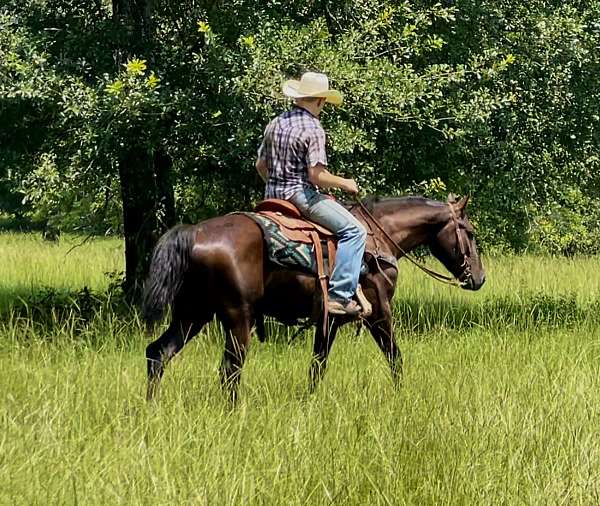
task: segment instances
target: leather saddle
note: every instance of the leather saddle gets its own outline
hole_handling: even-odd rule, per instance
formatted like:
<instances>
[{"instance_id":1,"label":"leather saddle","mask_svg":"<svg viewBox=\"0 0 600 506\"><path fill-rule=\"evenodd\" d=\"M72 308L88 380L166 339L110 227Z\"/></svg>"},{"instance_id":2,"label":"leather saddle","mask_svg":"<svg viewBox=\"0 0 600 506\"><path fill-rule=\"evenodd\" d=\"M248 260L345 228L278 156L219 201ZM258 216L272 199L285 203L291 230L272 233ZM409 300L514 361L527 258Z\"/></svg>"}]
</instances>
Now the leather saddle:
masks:
<instances>
[{"instance_id":1,"label":"leather saddle","mask_svg":"<svg viewBox=\"0 0 600 506\"><path fill-rule=\"evenodd\" d=\"M323 247L322 241L326 243L329 265L329 272L333 272L335 262L337 238L331 231L320 225L304 218L296 207L290 202L279 199L267 199L257 204L254 211L277 223L283 235L291 241L312 244L315 256L318 276L323 296L325 312L325 322L327 318L328 280L325 270Z\"/></svg>"},{"instance_id":2,"label":"leather saddle","mask_svg":"<svg viewBox=\"0 0 600 506\"><path fill-rule=\"evenodd\" d=\"M310 236L310 232L316 232L321 239L326 240L331 239L336 240L335 234L326 228L303 217L295 205L288 201L277 199L268 199L258 203L254 211L269 218L276 222L280 227L285 236L290 240L309 244L313 242Z\"/></svg>"},{"instance_id":3,"label":"leather saddle","mask_svg":"<svg viewBox=\"0 0 600 506\"><path fill-rule=\"evenodd\" d=\"M279 225L280 230L285 237L291 241L312 244L315 256L317 271L324 302L324 333L327 328L328 277L325 271L323 245L326 244L329 266L329 273L333 272L337 247L337 237L333 232L322 226L303 217L298 209L289 201L278 199L268 199L258 203L254 211L270 219ZM357 298L363 310L363 316L370 316L372 309L371 305L364 295L359 284L357 291Z\"/></svg>"}]
</instances>

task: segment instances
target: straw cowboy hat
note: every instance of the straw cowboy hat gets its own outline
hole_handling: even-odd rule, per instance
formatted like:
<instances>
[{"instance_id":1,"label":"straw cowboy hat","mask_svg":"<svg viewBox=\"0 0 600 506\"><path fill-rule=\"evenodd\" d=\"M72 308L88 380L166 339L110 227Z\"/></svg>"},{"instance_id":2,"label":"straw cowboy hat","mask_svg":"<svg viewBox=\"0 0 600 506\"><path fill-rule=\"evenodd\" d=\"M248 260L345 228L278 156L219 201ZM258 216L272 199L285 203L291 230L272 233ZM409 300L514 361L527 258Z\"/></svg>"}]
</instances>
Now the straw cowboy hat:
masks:
<instances>
[{"instance_id":1,"label":"straw cowboy hat","mask_svg":"<svg viewBox=\"0 0 600 506\"><path fill-rule=\"evenodd\" d=\"M343 100L342 94L338 90L329 89L329 82L327 76L321 73L307 72L302 75L300 80L288 80L283 83L282 90L285 95L292 98L307 98L311 97L320 98L325 98L327 102L336 105L340 105Z\"/></svg>"}]
</instances>

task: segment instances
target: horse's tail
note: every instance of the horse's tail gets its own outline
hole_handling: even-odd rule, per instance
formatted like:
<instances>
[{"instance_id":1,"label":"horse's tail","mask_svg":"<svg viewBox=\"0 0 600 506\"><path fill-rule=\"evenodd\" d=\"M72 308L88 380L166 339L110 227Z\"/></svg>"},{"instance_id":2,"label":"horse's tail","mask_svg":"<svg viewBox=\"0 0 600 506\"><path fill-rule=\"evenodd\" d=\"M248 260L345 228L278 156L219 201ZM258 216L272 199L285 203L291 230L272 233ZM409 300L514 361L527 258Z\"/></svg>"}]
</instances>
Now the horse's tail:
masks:
<instances>
[{"instance_id":1,"label":"horse's tail","mask_svg":"<svg viewBox=\"0 0 600 506\"><path fill-rule=\"evenodd\" d=\"M189 265L190 255L194 241L194 228L190 225L179 225L172 228L162 235L154 249L148 276L145 283L142 304L142 315L146 323L150 327L163 316L165 310L174 300L183 283L184 277Z\"/></svg>"}]
</instances>

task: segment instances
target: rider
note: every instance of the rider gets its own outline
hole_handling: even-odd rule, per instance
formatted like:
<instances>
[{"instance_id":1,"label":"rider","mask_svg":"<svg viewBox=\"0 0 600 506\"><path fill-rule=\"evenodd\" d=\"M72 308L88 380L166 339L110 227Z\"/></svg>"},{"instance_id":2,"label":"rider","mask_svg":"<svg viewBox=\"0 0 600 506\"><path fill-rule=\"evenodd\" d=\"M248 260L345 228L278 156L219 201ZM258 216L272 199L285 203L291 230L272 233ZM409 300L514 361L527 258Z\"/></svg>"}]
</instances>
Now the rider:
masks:
<instances>
[{"instance_id":1,"label":"rider","mask_svg":"<svg viewBox=\"0 0 600 506\"><path fill-rule=\"evenodd\" d=\"M294 107L271 121L265 129L264 139L259 149L256 169L266 184L265 198L275 198L287 200L293 203L305 217L331 230L338 238L336 264L329 283L329 312L338 315L358 315L362 309L352 298L356 292L366 240L366 232L363 226L348 210L331 198L320 193L317 188L338 188L352 194L358 194L358 186L354 180L333 175L327 169L327 160L325 148L325 133L319 121L319 116L326 102L336 105L342 104L343 97L338 91L330 89L327 75L307 71L299 80L288 80L283 85L283 93L294 100Z\"/></svg>"}]
</instances>

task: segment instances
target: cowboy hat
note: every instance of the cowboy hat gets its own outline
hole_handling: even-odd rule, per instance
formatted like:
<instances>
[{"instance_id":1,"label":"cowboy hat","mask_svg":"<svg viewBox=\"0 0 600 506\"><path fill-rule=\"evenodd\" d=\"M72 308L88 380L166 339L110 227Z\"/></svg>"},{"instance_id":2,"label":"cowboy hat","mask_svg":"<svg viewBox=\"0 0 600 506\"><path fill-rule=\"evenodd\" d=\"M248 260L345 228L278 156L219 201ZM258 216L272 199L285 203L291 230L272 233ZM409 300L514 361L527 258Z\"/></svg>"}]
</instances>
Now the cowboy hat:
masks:
<instances>
[{"instance_id":1,"label":"cowboy hat","mask_svg":"<svg viewBox=\"0 0 600 506\"><path fill-rule=\"evenodd\" d=\"M325 98L326 102L336 105L340 105L343 100L342 94L338 90L329 89L329 82L327 76L321 73L307 72L302 75L300 80L288 80L283 83L282 90L285 95L292 98L307 98L311 97L320 98Z\"/></svg>"}]
</instances>

